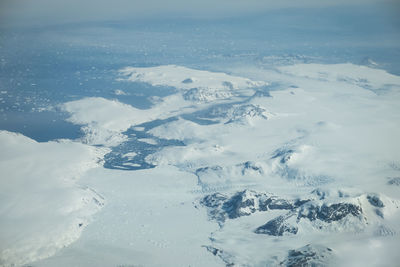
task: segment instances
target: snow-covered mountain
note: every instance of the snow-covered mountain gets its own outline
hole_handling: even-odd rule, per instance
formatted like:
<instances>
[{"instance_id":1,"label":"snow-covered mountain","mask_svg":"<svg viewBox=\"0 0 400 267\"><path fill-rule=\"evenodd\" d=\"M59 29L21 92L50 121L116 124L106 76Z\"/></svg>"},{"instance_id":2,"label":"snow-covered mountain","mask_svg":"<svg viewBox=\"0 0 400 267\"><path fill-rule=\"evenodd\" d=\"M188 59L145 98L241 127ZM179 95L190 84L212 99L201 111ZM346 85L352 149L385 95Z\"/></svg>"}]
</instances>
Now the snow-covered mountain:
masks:
<instances>
[{"instance_id":1,"label":"snow-covered mountain","mask_svg":"<svg viewBox=\"0 0 400 267\"><path fill-rule=\"evenodd\" d=\"M82 126L84 136L79 140L38 143L26 137L5 131L1 131L1 149L8 152L0 160L2 173L12 174L12 183L2 182L1 209L1 264L7 266L31 263L35 266L98 266L102 265L165 266L187 265L204 266L360 266L370 263L375 266L395 263L399 258L396 248L400 243L399 183L400 177L400 124L400 77L375 68L350 64L325 65L301 64L269 69L260 69L253 75L264 79L255 80L244 78L247 71L236 69L227 74L172 65L143 68L129 67L119 70L117 80L124 83L145 83L155 87L173 89L171 94L153 99L152 108L139 109L120 102L99 97L89 97L64 103L58 107L69 114L68 121ZM11 228L16 234L8 234Z\"/></svg>"}]
</instances>

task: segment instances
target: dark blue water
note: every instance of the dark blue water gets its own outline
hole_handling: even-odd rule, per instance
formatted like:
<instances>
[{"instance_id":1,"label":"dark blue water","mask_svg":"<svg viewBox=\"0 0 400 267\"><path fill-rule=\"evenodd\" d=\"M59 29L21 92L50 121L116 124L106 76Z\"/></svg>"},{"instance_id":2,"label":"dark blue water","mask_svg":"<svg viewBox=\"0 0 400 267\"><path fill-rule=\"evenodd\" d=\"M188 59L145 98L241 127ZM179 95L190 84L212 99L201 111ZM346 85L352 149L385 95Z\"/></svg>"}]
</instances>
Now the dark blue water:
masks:
<instances>
[{"instance_id":1,"label":"dark blue water","mask_svg":"<svg viewBox=\"0 0 400 267\"><path fill-rule=\"evenodd\" d=\"M149 130L162 124L176 120L178 119L174 117L164 120L157 120L138 125L139 127L143 127L143 131L135 130L134 126L123 133L128 136L128 140L115 147L113 147L111 152L105 155L104 160L105 160L104 167L112 169L133 170L146 169L155 167L156 166L146 161L146 157L158 151L167 146L182 146L186 145L182 141L176 140L170 140L159 138L147 133ZM155 141L155 144L151 144L139 140L143 138L149 138ZM133 152L137 154L133 157L125 157L124 155Z\"/></svg>"},{"instance_id":2,"label":"dark blue water","mask_svg":"<svg viewBox=\"0 0 400 267\"><path fill-rule=\"evenodd\" d=\"M69 101L92 96L115 99L142 109L152 106L150 96L163 96L173 93L174 88L154 87L145 84L117 81L119 69L128 66L150 66L174 64L203 69L220 70L227 66L237 66L254 65L267 68L276 65L298 63L340 63L344 62L361 63L368 58L378 63L380 67L400 75L400 27L380 6L365 5L365 7L297 9L278 10L256 15L222 19L198 20L188 18L118 21L102 21L17 27L0 26L0 130L6 130L20 132L38 141L45 141L60 138L77 139L81 134L77 126L64 121L67 115L58 112L57 105ZM190 120L200 123L213 123L199 117L187 115ZM36 110L50 107L49 111L40 113ZM126 95L115 95L116 90L122 90Z\"/></svg>"},{"instance_id":3,"label":"dark blue water","mask_svg":"<svg viewBox=\"0 0 400 267\"><path fill-rule=\"evenodd\" d=\"M67 115L58 113L46 111L42 112L23 112L13 111L7 113L6 118L1 119L0 127L4 130L20 133L33 139L39 142L45 142L56 139L76 139L82 136L81 128L79 125L75 125L66 121Z\"/></svg>"}]
</instances>

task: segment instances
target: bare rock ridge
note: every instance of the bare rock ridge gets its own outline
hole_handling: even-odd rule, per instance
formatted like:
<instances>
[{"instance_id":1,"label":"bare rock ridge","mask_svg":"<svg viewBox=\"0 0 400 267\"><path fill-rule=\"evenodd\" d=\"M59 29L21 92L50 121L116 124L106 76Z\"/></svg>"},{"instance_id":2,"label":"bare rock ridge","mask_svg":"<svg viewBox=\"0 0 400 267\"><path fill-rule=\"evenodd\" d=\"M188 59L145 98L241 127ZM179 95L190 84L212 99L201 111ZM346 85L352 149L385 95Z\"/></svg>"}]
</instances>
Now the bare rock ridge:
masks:
<instances>
[{"instance_id":1,"label":"bare rock ridge","mask_svg":"<svg viewBox=\"0 0 400 267\"><path fill-rule=\"evenodd\" d=\"M229 197L229 196L219 193L210 194L201 199L200 203L208 209L208 214L210 218L220 223L224 223L228 219L234 219L243 216L248 216L255 212L266 211L270 209L292 210L296 208L304 202L304 200L286 200L267 193L260 193L250 190L245 190L236 193Z\"/></svg>"},{"instance_id":2,"label":"bare rock ridge","mask_svg":"<svg viewBox=\"0 0 400 267\"><path fill-rule=\"evenodd\" d=\"M253 231L258 234L265 234L273 236L280 236L288 234L297 234L299 230L299 226L304 222L316 228L321 229L332 224L340 225L344 219L353 220L358 224L366 226L368 222L367 216L363 211L362 205L369 205L368 209L376 209L380 211L375 214L383 218L383 213L380 209L384 208L385 205L378 195L363 195L357 198L344 197L333 203L326 200L316 199L288 199L276 196L272 194L263 192L258 192L251 190L243 190L230 195L215 193L204 196L200 201L200 204L206 207L209 218L219 223L222 228L228 220L233 220L245 216L249 216L258 212L267 212L271 210L286 211L286 213L268 221ZM369 200L362 204L361 199Z\"/></svg>"},{"instance_id":3,"label":"bare rock ridge","mask_svg":"<svg viewBox=\"0 0 400 267\"><path fill-rule=\"evenodd\" d=\"M280 263L281 266L292 267L301 267L306 266L321 267L329 265L335 257L333 250L327 247L322 246L318 245L311 245L309 244L305 246L297 249L291 250L288 253L288 255L285 260Z\"/></svg>"},{"instance_id":4,"label":"bare rock ridge","mask_svg":"<svg viewBox=\"0 0 400 267\"><path fill-rule=\"evenodd\" d=\"M287 222L287 220L295 215L295 213L291 212L288 213L277 217L269 221L265 224L257 228L254 232L258 234L267 234L273 236L281 236L285 234L283 233L293 234L297 234L298 230L298 226L294 226Z\"/></svg>"}]
</instances>

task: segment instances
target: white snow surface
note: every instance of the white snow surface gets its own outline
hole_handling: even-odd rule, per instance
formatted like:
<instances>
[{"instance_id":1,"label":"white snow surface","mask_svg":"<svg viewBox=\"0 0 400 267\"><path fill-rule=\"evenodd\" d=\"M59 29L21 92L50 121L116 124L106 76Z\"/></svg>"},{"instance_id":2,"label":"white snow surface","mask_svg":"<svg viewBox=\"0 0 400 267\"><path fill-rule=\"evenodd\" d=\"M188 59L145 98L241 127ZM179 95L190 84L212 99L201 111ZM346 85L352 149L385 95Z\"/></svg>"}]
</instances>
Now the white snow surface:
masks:
<instances>
[{"instance_id":1,"label":"white snow surface","mask_svg":"<svg viewBox=\"0 0 400 267\"><path fill-rule=\"evenodd\" d=\"M149 121L162 118L166 118L173 115L189 106L183 101L181 96L173 95L163 99L157 106L147 110L141 110L115 100L110 100L99 97L90 97L65 103L61 106L63 110L71 114L67 121L77 124L83 125L82 129L85 134L83 142L88 144L95 145L115 146L126 140L126 136L121 133L126 131L129 127Z\"/></svg>"},{"instance_id":2,"label":"white snow surface","mask_svg":"<svg viewBox=\"0 0 400 267\"><path fill-rule=\"evenodd\" d=\"M326 65L320 64L301 64L279 67L278 69L283 73L306 78L332 82L339 82L348 83L377 90L382 89L386 86L391 86L395 85L398 87L400 83L400 77L391 74L383 70L372 68L365 66L348 63L344 64L330 64Z\"/></svg>"},{"instance_id":3,"label":"white snow surface","mask_svg":"<svg viewBox=\"0 0 400 267\"><path fill-rule=\"evenodd\" d=\"M94 98L87 98L75 101L65 103L62 105L62 109L71 114L69 121L76 124L84 125L83 130L85 133L85 143L92 144L115 145L125 140L124 136L121 133L130 127L132 124L139 123L149 120L148 114L129 105L124 104L114 100L107 100L103 98L98 97Z\"/></svg>"},{"instance_id":4,"label":"white snow surface","mask_svg":"<svg viewBox=\"0 0 400 267\"><path fill-rule=\"evenodd\" d=\"M17 266L53 255L58 250L69 245L78 239L83 229L91 220L92 215L98 211L104 204L104 199L93 190L80 184L79 179L85 172L98 166L97 161L102 158L104 152L89 146L69 141L39 143L22 135L4 131L0 131L0 161L1 177L0 184L1 190L0 199L1 203L0 212L0 266Z\"/></svg>"},{"instance_id":5,"label":"white snow surface","mask_svg":"<svg viewBox=\"0 0 400 267\"><path fill-rule=\"evenodd\" d=\"M20 218L21 228L7 236L8 244L2 247L2 263L7 266L13 263L21 264L48 257L32 263L36 266L222 266L231 263L241 266L276 266L285 259L289 250L315 244L331 248L337 259L336 266L392 266L400 260L396 249L400 244L399 186L388 184L389 177L400 177L400 108L400 78L382 70L349 64L326 65L302 64L271 70L258 69L250 77L258 77L259 82L244 78L249 70L235 69L235 76L171 65L148 68L125 68L121 72L126 82L145 82L155 86L170 86L178 89L175 94L159 99L151 109L140 110L119 102L102 98L88 98L63 104L64 109L71 114L69 121L84 126L89 134L82 144L69 141L38 143L19 135L2 131L0 144L6 152L1 159L1 172L12 178L2 180L2 200L0 205L2 232L5 236L15 218ZM297 222L295 215L287 221L298 226L298 233L294 235L273 236L253 233L256 228L288 211L278 210L251 212L246 208L247 216L227 220L221 225L207 217L207 209L200 204L200 199L211 193L233 194L246 189L271 193L285 199L308 199L321 204L349 203L362 207L362 216L349 216L331 223L303 219ZM145 161L157 166L152 169L129 171L103 168L97 164L99 152L90 145L102 144L110 148L128 139L121 134L127 129L153 120L175 118L151 129L139 128L149 136L141 141L181 140L185 146L167 146L147 156ZM195 103L184 95L193 88L212 91L239 92L240 99L216 97ZM82 204L82 194L89 192L81 188L91 188L106 199L106 206L92 217L99 208L89 201ZM66 205L65 217L53 213L57 200L45 205L32 200L39 190L43 198L55 198ZM257 87L270 84L282 84L277 90L269 91L270 95L253 95ZM84 218L85 224L93 218L79 239L80 230L74 218ZM201 114L201 118L210 116L211 125L191 120L191 114ZM134 147L122 157L132 159L141 152ZM368 198L376 195L384 206L373 206ZM207 251L206 246L219 249L216 255ZM126 162L124 166L138 166L139 162ZM45 179L46 183L35 184L36 179ZM29 227L23 228L27 217L30 221ZM49 240L49 229L56 231ZM20 238L19 230L24 230L24 238ZM207 112L215 106L218 112Z\"/></svg>"},{"instance_id":6,"label":"white snow surface","mask_svg":"<svg viewBox=\"0 0 400 267\"><path fill-rule=\"evenodd\" d=\"M138 81L148 83L155 86L168 86L186 90L193 88L206 88L209 90L221 90L228 87L230 89L245 89L269 84L261 81L253 81L249 79L230 75L220 72L210 72L208 71L191 69L186 67L173 65L166 65L164 66L160 66L147 68L127 67L121 70L120 73L125 76L128 81Z\"/></svg>"},{"instance_id":7,"label":"white snow surface","mask_svg":"<svg viewBox=\"0 0 400 267\"><path fill-rule=\"evenodd\" d=\"M182 96L187 100L201 103L224 99L226 100L233 97L245 94L252 94L254 88L268 85L268 82L258 81L253 81L247 78L229 75L225 73L191 69L186 67L171 65L162 66L147 68L127 67L119 71L124 78L119 79L134 82L141 82L148 83L154 86L166 86L173 87L185 93Z\"/></svg>"}]
</instances>

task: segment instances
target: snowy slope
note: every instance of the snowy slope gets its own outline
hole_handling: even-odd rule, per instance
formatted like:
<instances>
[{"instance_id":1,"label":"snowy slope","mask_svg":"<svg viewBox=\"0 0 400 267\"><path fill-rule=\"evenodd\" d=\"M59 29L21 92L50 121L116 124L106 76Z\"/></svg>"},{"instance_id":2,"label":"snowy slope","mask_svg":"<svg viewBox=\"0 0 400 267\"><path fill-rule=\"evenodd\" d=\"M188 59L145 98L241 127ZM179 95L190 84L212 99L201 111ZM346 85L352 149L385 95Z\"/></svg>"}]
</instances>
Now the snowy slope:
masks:
<instances>
[{"instance_id":1,"label":"snowy slope","mask_svg":"<svg viewBox=\"0 0 400 267\"><path fill-rule=\"evenodd\" d=\"M139 81L149 83L155 86L159 86L164 85L174 87L183 90L188 90L194 88L205 88L210 91L228 89L236 90L262 86L269 84L261 81L253 81L246 78L229 75L225 73L219 73L192 69L181 66L171 65L165 65L167 66L162 66L147 68L143 68L127 67L119 71L124 76L126 76L128 81Z\"/></svg>"},{"instance_id":2,"label":"snowy slope","mask_svg":"<svg viewBox=\"0 0 400 267\"><path fill-rule=\"evenodd\" d=\"M98 166L84 174L79 183L100 193L108 204L96 215L79 240L46 260L35 262L33 266L89 266L108 265L183 266L220 266L229 265L250 266L312 264L351 266L373 266L392 265L400 259L396 250L400 242L399 186L400 174L400 108L400 78L382 70L349 64L327 65L305 64L282 67L272 71L259 69L251 76L264 78L257 82L244 77L247 70L234 76L172 65L146 68L124 68L121 72L123 82L143 82L155 86L167 86L177 88L174 94L158 99L150 109L139 110L119 102L102 98L88 98L63 104L64 109L71 114L70 121L83 126L86 134L82 145L73 142L42 144L36 146L68 145L91 149L90 145L101 144L112 151L104 156L104 167ZM23 176L8 166L7 173L14 173L20 180ZM43 156L52 157L50 153L43 149ZM9 149L22 147L15 142Z\"/></svg>"},{"instance_id":3,"label":"snowy slope","mask_svg":"<svg viewBox=\"0 0 400 267\"><path fill-rule=\"evenodd\" d=\"M0 136L1 153L0 160L1 178L0 241L0 265L9 266L13 264L17 266L53 255L58 250L69 245L78 239L84 229L89 223L93 215L104 205L105 201L102 196L92 189L79 184L79 178L88 170L99 166L98 162L103 156L105 152L92 147L69 141L38 143L33 140L18 134L1 131Z\"/></svg>"},{"instance_id":4,"label":"snowy slope","mask_svg":"<svg viewBox=\"0 0 400 267\"><path fill-rule=\"evenodd\" d=\"M154 86L167 86L176 88L182 92L184 99L196 102L207 102L224 99L226 100L236 96L251 94L255 88L266 86L268 83L260 81L253 81L249 79L241 77L233 76L223 73L218 73L201 70L197 70L175 65L168 65L149 68L139 68L129 67L119 70L122 76L121 80L125 80L133 82L143 82L148 83Z\"/></svg>"}]
</instances>

